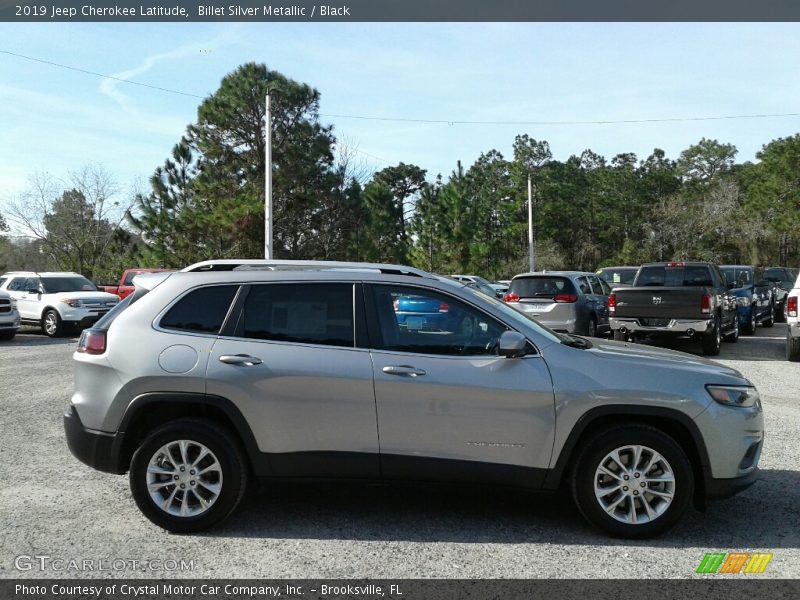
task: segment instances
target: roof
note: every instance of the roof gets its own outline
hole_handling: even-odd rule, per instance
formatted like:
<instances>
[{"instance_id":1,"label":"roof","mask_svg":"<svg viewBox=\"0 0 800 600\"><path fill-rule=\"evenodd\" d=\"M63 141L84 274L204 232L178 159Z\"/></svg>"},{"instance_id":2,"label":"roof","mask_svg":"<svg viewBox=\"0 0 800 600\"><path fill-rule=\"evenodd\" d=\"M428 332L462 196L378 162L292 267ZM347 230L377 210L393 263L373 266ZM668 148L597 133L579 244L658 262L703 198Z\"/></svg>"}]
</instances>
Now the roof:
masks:
<instances>
[{"instance_id":1,"label":"roof","mask_svg":"<svg viewBox=\"0 0 800 600\"><path fill-rule=\"evenodd\" d=\"M79 274L74 272L45 272L23 271L12 271L1 274L3 276L17 276L21 275L32 276L46 277L59 276L65 276L63 275L81 277L83 276Z\"/></svg>"},{"instance_id":2,"label":"roof","mask_svg":"<svg viewBox=\"0 0 800 600\"><path fill-rule=\"evenodd\" d=\"M206 272L258 270L281 271L333 271L350 270L382 273L386 274L405 275L432 278L437 277L427 272L408 266L377 263L330 261L277 260L257 259L216 259L204 261L185 267L181 272Z\"/></svg>"},{"instance_id":3,"label":"roof","mask_svg":"<svg viewBox=\"0 0 800 600\"><path fill-rule=\"evenodd\" d=\"M596 273L581 271L573 271L561 270L557 271L552 271L527 272L519 274L514 277L514 279L521 277L531 277L554 276L583 276L587 275L596 276Z\"/></svg>"}]
</instances>

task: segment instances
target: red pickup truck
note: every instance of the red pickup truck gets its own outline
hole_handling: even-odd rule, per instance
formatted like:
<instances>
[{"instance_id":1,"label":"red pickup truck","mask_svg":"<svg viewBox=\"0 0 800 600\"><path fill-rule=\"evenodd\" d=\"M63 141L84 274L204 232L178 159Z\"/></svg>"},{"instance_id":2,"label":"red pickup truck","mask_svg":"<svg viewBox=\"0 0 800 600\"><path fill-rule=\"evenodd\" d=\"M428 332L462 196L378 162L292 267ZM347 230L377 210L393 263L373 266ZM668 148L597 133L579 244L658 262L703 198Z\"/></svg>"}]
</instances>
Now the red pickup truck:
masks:
<instances>
[{"instance_id":1,"label":"red pickup truck","mask_svg":"<svg viewBox=\"0 0 800 600\"><path fill-rule=\"evenodd\" d=\"M144 273L162 272L169 271L174 271L174 269L152 268L132 268L124 271L121 278L118 286L98 286L101 291L117 295L121 300L125 298L134 291L134 287L132 283L134 277L139 274Z\"/></svg>"}]
</instances>

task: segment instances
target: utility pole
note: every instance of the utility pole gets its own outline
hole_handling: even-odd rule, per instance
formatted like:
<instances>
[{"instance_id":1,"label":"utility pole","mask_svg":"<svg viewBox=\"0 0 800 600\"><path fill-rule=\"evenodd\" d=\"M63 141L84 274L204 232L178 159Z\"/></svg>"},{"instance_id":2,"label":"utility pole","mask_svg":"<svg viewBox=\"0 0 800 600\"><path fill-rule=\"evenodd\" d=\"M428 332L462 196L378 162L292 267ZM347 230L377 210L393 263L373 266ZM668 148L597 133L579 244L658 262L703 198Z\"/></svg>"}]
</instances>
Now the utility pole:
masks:
<instances>
[{"instance_id":1,"label":"utility pole","mask_svg":"<svg viewBox=\"0 0 800 600\"><path fill-rule=\"evenodd\" d=\"M272 178L271 119L270 93L266 94L265 106L265 195L264 254L264 258L268 260L272 258L273 251L272 244L273 240L272 229Z\"/></svg>"},{"instance_id":2,"label":"utility pole","mask_svg":"<svg viewBox=\"0 0 800 600\"><path fill-rule=\"evenodd\" d=\"M532 183L530 174L528 174L527 182L528 200L528 232L529 254L529 269L531 272L535 271L535 250L534 243L533 220L532 189Z\"/></svg>"}]
</instances>

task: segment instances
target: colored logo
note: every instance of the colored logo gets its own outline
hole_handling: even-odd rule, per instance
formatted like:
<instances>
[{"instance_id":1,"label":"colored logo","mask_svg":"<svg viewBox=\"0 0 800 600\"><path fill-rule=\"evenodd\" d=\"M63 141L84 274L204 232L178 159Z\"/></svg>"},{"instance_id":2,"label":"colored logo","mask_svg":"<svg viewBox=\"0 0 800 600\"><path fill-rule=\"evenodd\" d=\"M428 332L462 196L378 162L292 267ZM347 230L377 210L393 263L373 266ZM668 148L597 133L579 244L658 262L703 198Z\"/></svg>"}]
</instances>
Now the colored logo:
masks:
<instances>
[{"instance_id":1,"label":"colored logo","mask_svg":"<svg viewBox=\"0 0 800 600\"><path fill-rule=\"evenodd\" d=\"M737 574L744 573L748 574L763 573L774 555L771 553L706 553L696 570L697 573L704 574Z\"/></svg>"}]
</instances>

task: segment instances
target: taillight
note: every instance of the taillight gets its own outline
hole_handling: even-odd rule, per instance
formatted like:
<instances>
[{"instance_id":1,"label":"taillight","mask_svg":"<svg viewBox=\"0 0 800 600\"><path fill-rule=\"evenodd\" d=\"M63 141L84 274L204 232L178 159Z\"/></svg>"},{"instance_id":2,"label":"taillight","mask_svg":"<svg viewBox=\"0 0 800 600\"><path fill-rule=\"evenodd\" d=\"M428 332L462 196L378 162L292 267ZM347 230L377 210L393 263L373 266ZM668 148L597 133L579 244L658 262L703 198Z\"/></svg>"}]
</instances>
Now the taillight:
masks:
<instances>
[{"instance_id":1,"label":"taillight","mask_svg":"<svg viewBox=\"0 0 800 600\"><path fill-rule=\"evenodd\" d=\"M399 299L395 299L393 302L393 308L396 313L399 309Z\"/></svg>"},{"instance_id":2,"label":"taillight","mask_svg":"<svg viewBox=\"0 0 800 600\"><path fill-rule=\"evenodd\" d=\"M577 302L577 295L571 294L558 294L553 298L556 303L572 303Z\"/></svg>"},{"instance_id":3,"label":"taillight","mask_svg":"<svg viewBox=\"0 0 800 600\"><path fill-rule=\"evenodd\" d=\"M675 268L684 267L686 263L680 262L670 262L665 266L668 268Z\"/></svg>"},{"instance_id":4,"label":"taillight","mask_svg":"<svg viewBox=\"0 0 800 600\"><path fill-rule=\"evenodd\" d=\"M513 293L505 293L503 297L503 301L508 303L509 302L519 302L521 297L517 294Z\"/></svg>"},{"instance_id":5,"label":"taillight","mask_svg":"<svg viewBox=\"0 0 800 600\"><path fill-rule=\"evenodd\" d=\"M787 312L788 316L797 317L798 315L798 296L791 296L787 298Z\"/></svg>"},{"instance_id":6,"label":"taillight","mask_svg":"<svg viewBox=\"0 0 800 600\"><path fill-rule=\"evenodd\" d=\"M609 314L615 314L616 306L616 297L615 293L611 293L608 298L608 310Z\"/></svg>"},{"instance_id":7,"label":"taillight","mask_svg":"<svg viewBox=\"0 0 800 600\"><path fill-rule=\"evenodd\" d=\"M84 353L97 355L102 354L106 351L106 341L107 339L105 331L88 329L84 331L81 335L78 345L77 351L80 353Z\"/></svg>"},{"instance_id":8,"label":"taillight","mask_svg":"<svg viewBox=\"0 0 800 600\"><path fill-rule=\"evenodd\" d=\"M701 313L706 314L710 314L712 310L713 306L713 296L708 294L703 294L701 297Z\"/></svg>"},{"instance_id":9,"label":"taillight","mask_svg":"<svg viewBox=\"0 0 800 600\"><path fill-rule=\"evenodd\" d=\"M449 304L442 302L439 306L439 312L442 313L447 313L449 310Z\"/></svg>"}]
</instances>

